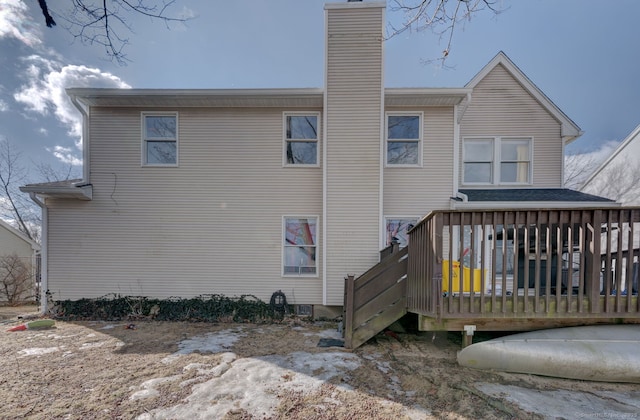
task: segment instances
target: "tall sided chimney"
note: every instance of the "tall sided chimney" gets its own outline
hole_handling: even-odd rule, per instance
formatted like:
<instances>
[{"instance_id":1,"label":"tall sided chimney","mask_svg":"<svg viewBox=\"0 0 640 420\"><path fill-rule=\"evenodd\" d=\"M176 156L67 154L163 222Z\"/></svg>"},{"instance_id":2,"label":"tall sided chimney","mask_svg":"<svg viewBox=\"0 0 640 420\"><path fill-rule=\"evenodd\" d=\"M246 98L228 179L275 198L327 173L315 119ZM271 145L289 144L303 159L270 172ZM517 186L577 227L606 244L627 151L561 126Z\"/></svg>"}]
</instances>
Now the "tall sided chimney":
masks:
<instances>
[{"instance_id":1,"label":"tall sided chimney","mask_svg":"<svg viewBox=\"0 0 640 420\"><path fill-rule=\"evenodd\" d=\"M343 305L342 285L347 274L359 275L377 262L382 214L382 131L384 110L383 87L383 39L385 2L349 2L325 4L326 23L325 116L325 134L323 168L324 200L323 225L324 297L325 305Z\"/></svg>"}]
</instances>

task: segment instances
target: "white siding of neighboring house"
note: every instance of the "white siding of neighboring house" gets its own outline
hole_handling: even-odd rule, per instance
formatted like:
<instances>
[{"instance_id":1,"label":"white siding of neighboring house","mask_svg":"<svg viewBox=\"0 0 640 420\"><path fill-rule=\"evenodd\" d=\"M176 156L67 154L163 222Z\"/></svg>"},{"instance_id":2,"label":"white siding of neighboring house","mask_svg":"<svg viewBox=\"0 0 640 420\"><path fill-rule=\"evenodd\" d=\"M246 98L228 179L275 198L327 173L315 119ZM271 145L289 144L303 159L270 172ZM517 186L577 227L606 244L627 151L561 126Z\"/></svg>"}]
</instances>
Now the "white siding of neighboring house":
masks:
<instances>
[{"instance_id":1,"label":"white siding of neighboring house","mask_svg":"<svg viewBox=\"0 0 640 420\"><path fill-rule=\"evenodd\" d=\"M579 189L584 192L602 196L618 201L624 205L633 206L640 206L640 185L630 180L635 174L636 179L640 172L640 126L638 126L620 145L613 153Z\"/></svg>"},{"instance_id":2,"label":"white siding of neighboring house","mask_svg":"<svg viewBox=\"0 0 640 420\"><path fill-rule=\"evenodd\" d=\"M32 286L35 286L35 254L37 249L39 249L39 245L31 241L20 232L11 226L0 221L0 258L14 254L30 269L34 276L31 280ZM28 295L32 295L36 290L30 288ZM25 295L24 298L28 298L30 296Z\"/></svg>"},{"instance_id":3,"label":"white siding of neighboring house","mask_svg":"<svg viewBox=\"0 0 640 420\"><path fill-rule=\"evenodd\" d=\"M8 255L14 253L20 257L30 259L34 253L34 245L20 234L12 227L6 227L3 222L0 225L0 255Z\"/></svg>"},{"instance_id":4,"label":"white siding of neighboring house","mask_svg":"<svg viewBox=\"0 0 640 420\"><path fill-rule=\"evenodd\" d=\"M289 303L320 303L322 296L322 266L318 260L318 277L282 277L283 216L317 216L321 222L322 204L322 168L283 168L283 109L267 108L243 109L193 108L165 110L179 112L179 167L141 167L141 112L151 109L97 108L91 112L91 181L94 187L93 201L49 200L49 287L56 300L102 296L106 294L143 295L164 298L175 296L188 297L203 294L221 294L229 296L251 294L268 301L272 293L280 289L286 294ZM318 245L323 242L318 231ZM321 109L304 109L317 112Z\"/></svg>"},{"instance_id":5,"label":"white siding of neighboring house","mask_svg":"<svg viewBox=\"0 0 640 420\"><path fill-rule=\"evenodd\" d=\"M441 210L448 209L450 198L452 194L453 170L454 107L428 107L426 108L395 108L386 110L395 112L404 111L408 113L419 111L423 113L423 126L422 167L385 167L384 174L384 216L414 216L421 217L433 210Z\"/></svg>"},{"instance_id":6,"label":"white siding of neighboring house","mask_svg":"<svg viewBox=\"0 0 640 420\"><path fill-rule=\"evenodd\" d=\"M325 178L326 213L325 218L326 240L326 293L324 305L342 305L344 294L344 277L350 274L358 276L378 261L381 215L381 120L383 112L383 77L382 72L383 58L382 49L383 37L384 5L363 3L346 3L341 7L327 8L328 30L326 89L326 105L328 121Z\"/></svg>"},{"instance_id":7,"label":"white siding of neighboring house","mask_svg":"<svg viewBox=\"0 0 640 420\"><path fill-rule=\"evenodd\" d=\"M502 65L498 65L474 87L471 101L463 116L460 131L461 142L466 137L489 136L513 136L532 137L534 142L532 187L541 188L560 188L562 184L563 153L560 124ZM464 165L460 164L460 184L464 186L462 171ZM462 147L460 147L460 162L462 162Z\"/></svg>"}]
</instances>

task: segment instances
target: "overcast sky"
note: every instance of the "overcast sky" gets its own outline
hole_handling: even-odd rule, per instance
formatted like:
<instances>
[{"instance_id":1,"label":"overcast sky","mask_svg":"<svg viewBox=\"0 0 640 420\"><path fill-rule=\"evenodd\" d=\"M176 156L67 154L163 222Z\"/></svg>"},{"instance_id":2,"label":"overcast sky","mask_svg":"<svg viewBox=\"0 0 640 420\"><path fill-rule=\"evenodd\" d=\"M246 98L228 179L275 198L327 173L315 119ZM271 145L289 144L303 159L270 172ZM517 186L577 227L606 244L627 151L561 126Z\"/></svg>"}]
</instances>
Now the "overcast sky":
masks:
<instances>
[{"instance_id":1,"label":"overcast sky","mask_svg":"<svg viewBox=\"0 0 640 420\"><path fill-rule=\"evenodd\" d=\"M66 87L205 88L243 88L322 87L324 55L324 0L261 0L215 1L177 0L168 13L193 18L186 23L174 23L168 31L164 24L138 16L127 16L134 30L125 52L132 61L125 67L109 61L100 46L86 46L76 41L60 24L52 29L46 28L36 0L0 0L0 137L9 139L23 154L27 162L64 163L81 164L80 118L63 93ZM476 16L455 34L447 70L424 62L438 57L445 46L433 33L407 33L386 42L385 78L387 87L462 87L502 49L536 85L586 132L569 148L571 152L592 151L622 140L640 123L640 47L637 24L640 13L640 0L591 1L579 0L498 0L497 6L506 10L498 16L485 13ZM49 2L59 14L71 0L58 0ZM398 22L401 16L388 10L387 19Z\"/></svg>"}]
</instances>

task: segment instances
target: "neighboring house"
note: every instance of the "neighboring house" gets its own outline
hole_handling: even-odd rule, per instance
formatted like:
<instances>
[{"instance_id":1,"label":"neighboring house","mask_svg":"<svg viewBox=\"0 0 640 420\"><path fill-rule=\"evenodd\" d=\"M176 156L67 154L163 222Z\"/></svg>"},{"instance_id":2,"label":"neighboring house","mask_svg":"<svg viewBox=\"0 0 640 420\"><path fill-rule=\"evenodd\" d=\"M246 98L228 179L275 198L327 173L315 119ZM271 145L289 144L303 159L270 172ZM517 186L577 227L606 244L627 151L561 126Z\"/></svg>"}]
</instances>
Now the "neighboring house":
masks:
<instances>
[{"instance_id":1,"label":"neighboring house","mask_svg":"<svg viewBox=\"0 0 640 420\"><path fill-rule=\"evenodd\" d=\"M597 194L614 200L626 206L640 206L640 124L629 134L613 152L587 179L579 189L586 193ZM632 254L633 265L631 269L631 273L627 273L626 258L617 269L621 271L623 280L628 277L633 279L632 287L637 293L640 274L640 225L637 225L633 238ZM619 246L625 253L629 253L631 238L627 235L621 235L616 231L612 232L614 250ZM621 238L618 246L618 234Z\"/></svg>"},{"instance_id":2,"label":"neighboring house","mask_svg":"<svg viewBox=\"0 0 640 420\"><path fill-rule=\"evenodd\" d=\"M196 90L71 88L67 92L84 117L84 179L21 187L43 206L46 286L55 299L76 299L116 293L164 298L217 294L232 296L251 294L268 301L273 292L282 290L291 304L343 306L345 275L359 275L378 262L378 253L394 236L406 245L406 229L432 210L458 209L571 208L615 205L610 200L562 188L564 147L582 134L580 129L500 51L464 88L385 88L383 74L384 2L347 2L326 4L325 87L309 89L210 89Z\"/></svg>"},{"instance_id":3,"label":"neighboring house","mask_svg":"<svg viewBox=\"0 0 640 420\"><path fill-rule=\"evenodd\" d=\"M38 279L38 263L40 249L40 245L9 224L0 219L0 289L0 302L7 299L6 292L4 288L5 284L9 289L11 294L13 289L20 295L15 297L19 300L33 298L35 292ZM12 284L12 282L26 280L26 284L23 287ZM22 268L26 269L26 273L23 272Z\"/></svg>"},{"instance_id":4,"label":"neighboring house","mask_svg":"<svg viewBox=\"0 0 640 420\"><path fill-rule=\"evenodd\" d=\"M631 132L613 152L585 181L580 188L581 191L606 197L619 202L625 205L640 205L640 124Z\"/></svg>"}]
</instances>

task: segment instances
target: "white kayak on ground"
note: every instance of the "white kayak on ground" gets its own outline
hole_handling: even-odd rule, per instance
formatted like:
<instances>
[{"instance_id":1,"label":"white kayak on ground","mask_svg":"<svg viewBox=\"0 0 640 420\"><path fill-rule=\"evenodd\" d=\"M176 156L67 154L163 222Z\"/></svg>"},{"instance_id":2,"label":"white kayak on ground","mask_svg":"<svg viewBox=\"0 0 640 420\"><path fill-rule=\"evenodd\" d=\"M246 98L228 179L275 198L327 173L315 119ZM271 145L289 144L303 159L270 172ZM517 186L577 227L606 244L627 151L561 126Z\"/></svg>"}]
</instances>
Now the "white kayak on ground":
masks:
<instances>
[{"instance_id":1,"label":"white kayak on ground","mask_svg":"<svg viewBox=\"0 0 640 420\"><path fill-rule=\"evenodd\" d=\"M640 325L598 325L594 326L571 327L534 331L512 335L470 345L459 352L457 358L459 364L466 367L574 379L595 381L640 383Z\"/></svg>"}]
</instances>

